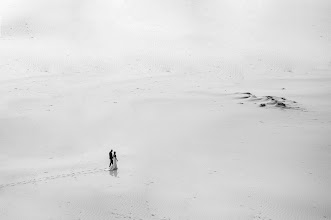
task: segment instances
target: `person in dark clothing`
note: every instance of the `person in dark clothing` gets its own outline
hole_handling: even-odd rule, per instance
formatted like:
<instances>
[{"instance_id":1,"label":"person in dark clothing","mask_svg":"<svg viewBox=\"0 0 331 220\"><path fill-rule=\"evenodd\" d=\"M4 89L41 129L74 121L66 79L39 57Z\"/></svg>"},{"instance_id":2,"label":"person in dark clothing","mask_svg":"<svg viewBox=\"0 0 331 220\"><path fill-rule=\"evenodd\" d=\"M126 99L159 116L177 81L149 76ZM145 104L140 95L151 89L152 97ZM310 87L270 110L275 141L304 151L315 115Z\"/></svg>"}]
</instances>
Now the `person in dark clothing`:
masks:
<instances>
[{"instance_id":1,"label":"person in dark clothing","mask_svg":"<svg viewBox=\"0 0 331 220\"><path fill-rule=\"evenodd\" d=\"M110 164L109 167L113 164L113 160L112 151L113 151L112 149L109 153Z\"/></svg>"}]
</instances>

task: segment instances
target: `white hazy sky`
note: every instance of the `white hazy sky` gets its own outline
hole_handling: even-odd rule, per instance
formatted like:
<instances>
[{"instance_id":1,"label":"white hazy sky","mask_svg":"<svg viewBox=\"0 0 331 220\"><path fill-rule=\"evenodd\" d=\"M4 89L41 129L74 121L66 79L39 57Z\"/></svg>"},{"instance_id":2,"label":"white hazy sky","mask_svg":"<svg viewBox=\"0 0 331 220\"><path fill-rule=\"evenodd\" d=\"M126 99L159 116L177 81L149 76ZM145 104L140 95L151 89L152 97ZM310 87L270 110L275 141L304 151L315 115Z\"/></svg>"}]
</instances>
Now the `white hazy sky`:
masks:
<instances>
[{"instance_id":1,"label":"white hazy sky","mask_svg":"<svg viewBox=\"0 0 331 220\"><path fill-rule=\"evenodd\" d=\"M102 48L119 52L134 50L134 48L147 49L156 45L163 45L167 48L184 46L184 48L199 51L206 51L211 53L219 51L249 51L259 53L277 53L293 57L299 57L304 61L313 59L326 61L330 59L331 49L330 43L331 11L331 1L327 0L138 0L97 0L93 1L79 0L2 0L0 4L0 12L2 19L2 37L21 38L32 35L38 39L52 39L62 43L75 44L79 47Z\"/></svg>"}]
</instances>

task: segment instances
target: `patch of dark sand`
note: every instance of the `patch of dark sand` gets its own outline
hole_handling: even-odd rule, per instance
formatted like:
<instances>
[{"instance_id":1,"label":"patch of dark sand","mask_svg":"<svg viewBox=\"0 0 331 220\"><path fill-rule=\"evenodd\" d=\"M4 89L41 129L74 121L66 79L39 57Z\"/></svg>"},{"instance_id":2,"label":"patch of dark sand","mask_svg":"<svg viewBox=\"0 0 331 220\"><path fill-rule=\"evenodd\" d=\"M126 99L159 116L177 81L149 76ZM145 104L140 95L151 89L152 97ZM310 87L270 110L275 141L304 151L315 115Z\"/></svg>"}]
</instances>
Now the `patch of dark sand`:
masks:
<instances>
[{"instance_id":1,"label":"patch of dark sand","mask_svg":"<svg viewBox=\"0 0 331 220\"><path fill-rule=\"evenodd\" d=\"M270 95L264 96L257 96L249 92L244 92L242 93L235 93L236 99L243 99L250 102L254 102L254 104L259 104L259 107L270 107L284 109L300 109L300 107L298 106L296 101L294 101L287 99L283 97L271 96Z\"/></svg>"}]
</instances>

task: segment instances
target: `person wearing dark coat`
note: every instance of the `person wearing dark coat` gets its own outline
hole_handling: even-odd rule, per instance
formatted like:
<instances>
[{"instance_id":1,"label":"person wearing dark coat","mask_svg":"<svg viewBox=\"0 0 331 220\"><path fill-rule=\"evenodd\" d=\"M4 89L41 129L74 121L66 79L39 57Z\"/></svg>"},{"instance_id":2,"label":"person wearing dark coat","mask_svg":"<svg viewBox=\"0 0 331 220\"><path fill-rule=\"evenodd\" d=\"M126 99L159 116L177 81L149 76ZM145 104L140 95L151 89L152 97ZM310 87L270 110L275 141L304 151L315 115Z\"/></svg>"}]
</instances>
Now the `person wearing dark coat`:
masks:
<instances>
[{"instance_id":1,"label":"person wearing dark coat","mask_svg":"<svg viewBox=\"0 0 331 220\"><path fill-rule=\"evenodd\" d=\"M110 161L109 167L113 164L113 160L112 151L113 151L112 149L109 153L109 157Z\"/></svg>"}]
</instances>

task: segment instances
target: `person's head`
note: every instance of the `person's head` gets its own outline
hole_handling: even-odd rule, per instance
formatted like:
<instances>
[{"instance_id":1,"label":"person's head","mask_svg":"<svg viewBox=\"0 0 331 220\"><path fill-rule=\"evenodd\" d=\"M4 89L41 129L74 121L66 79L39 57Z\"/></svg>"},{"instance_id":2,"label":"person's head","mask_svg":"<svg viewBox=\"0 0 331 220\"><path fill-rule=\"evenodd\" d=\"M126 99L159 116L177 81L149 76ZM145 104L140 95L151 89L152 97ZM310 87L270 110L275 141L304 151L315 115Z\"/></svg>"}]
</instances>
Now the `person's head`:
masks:
<instances>
[{"instance_id":1,"label":"person's head","mask_svg":"<svg viewBox=\"0 0 331 220\"><path fill-rule=\"evenodd\" d=\"M112 148L110 152L114 151L112 150Z\"/></svg>"},{"instance_id":2,"label":"person's head","mask_svg":"<svg viewBox=\"0 0 331 220\"><path fill-rule=\"evenodd\" d=\"M114 155L116 155L116 152L114 150Z\"/></svg>"}]
</instances>

